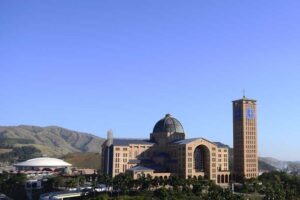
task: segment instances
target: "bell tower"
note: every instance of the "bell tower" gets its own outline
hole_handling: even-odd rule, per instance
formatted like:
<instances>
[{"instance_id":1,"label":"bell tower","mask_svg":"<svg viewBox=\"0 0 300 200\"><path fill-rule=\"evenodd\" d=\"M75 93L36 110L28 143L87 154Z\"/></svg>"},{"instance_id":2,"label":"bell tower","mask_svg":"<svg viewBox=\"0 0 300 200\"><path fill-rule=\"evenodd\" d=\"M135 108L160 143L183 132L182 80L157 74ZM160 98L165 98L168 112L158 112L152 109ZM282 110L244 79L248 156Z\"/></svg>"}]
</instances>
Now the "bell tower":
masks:
<instances>
[{"instance_id":1,"label":"bell tower","mask_svg":"<svg viewBox=\"0 0 300 200\"><path fill-rule=\"evenodd\" d=\"M244 177L247 179L257 177L258 175L258 159L257 136L257 119L256 100L245 98L245 94L242 99L237 100L233 101L233 135L234 157L234 172L237 181L242 181Z\"/></svg>"}]
</instances>

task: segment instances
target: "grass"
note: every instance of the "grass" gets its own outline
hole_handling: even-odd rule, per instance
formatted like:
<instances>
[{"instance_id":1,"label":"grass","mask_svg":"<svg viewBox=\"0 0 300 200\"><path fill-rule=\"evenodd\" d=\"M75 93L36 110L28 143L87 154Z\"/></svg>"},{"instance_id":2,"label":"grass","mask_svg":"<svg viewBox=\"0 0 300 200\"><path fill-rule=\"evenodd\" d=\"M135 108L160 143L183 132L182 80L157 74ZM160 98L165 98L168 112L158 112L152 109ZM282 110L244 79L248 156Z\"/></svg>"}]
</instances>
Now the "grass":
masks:
<instances>
[{"instance_id":1,"label":"grass","mask_svg":"<svg viewBox=\"0 0 300 200\"><path fill-rule=\"evenodd\" d=\"M63 160L72 164L73 166L81 168L87 168L100 169L101 159L101 157L99 153L87 152L85 153L70 153L62 157Z\"/></svg>"}]
</instances>

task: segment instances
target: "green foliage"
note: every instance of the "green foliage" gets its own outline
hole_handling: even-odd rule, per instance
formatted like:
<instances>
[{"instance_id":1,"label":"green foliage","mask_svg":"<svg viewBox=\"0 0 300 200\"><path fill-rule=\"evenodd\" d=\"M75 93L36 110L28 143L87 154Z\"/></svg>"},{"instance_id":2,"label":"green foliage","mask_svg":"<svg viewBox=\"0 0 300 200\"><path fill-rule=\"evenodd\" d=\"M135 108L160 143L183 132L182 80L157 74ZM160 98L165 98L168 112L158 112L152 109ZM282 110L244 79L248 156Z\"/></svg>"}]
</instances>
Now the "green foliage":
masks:
<instances>
[{"instance_id":1,"label":"green foliage","mask_svg":"<svg viewBox=\"0 0 300 200\"><path fill-rule=\"evenodd\" d=\"M80 168L85 168L100 169L101 167L101 156L99 153L89 152L77 152L73 153L70 153L66 155L65 155L61 158L67 162L72 164L72 166Z\"/></svg>"},{"instance_id":2,"label":"green foliage","mask_svg":"<svg viewBox=\"0 0 300 200\"><path fill-rule=\"evenodd\" d=\"M5 140L7 141L5 144L13 145L14 146L19 144L34 145L45 147L40 149L43 153L52 156L62 156L68 153L77 152L99 152L99 148L103 142L103 139L93 135L75 131L70 130L59 127L53 126L46 127L30 126L23 125L21 126L0 126L1 141ZM24 139L22 138L27 138L30 140Z\"/></svg>"},{"instance_id":3,"label":"green foliage","mask_svg":"<svg viewBox=\"0 0 300 200\"><path fill-rule=\"evenodd\" d=\"M89 198L89 200L108 200L111 198L106 194L102 194L96 197Z\"/></svg>"},{"instance_id":4,"label":"green foliage","mask_svg":"<svg viewBox=\"0 0 300 200\"><path fill-rule=\"evenodd\" d=\"M160 188L154 191L154 194L153 194L156 198L164 200L165 199L169 199L167 198L171 195L169 190L163 187L164 188Z\"/></svg>"},{"instance_id":5,"label":"green foliage","mask_svg":"<svg viewBox=\"0 0 300 200\"><path fill-rule=\"evenodd\" d=\"M26 175L22 174L16 174L2 173L4 174L0 174L0 191L8 196L13 198L16 199L26 199L25 189L24 186L26 179Z\"/></svg>"},{"instance_id":6,"label":"green foliage","mask_svg":"<svg viewBox=\"0 0 300 200\"><path fill-rule=\"evenodd\" d=\"M2 138L0 141L0 147L3 148L13 148L15 144L32 144L34 141L30 139L16 138Z\"/></svg>"},{"instance_id":7,"label":"green foliage","mask_svg":"<svg viewBox=\"0 0 300 200\"><path fill-rule=\"evenodd\" d=\"M55 177L49 178L48 182L47 187L49 187L49 191L54 190L54 192L58 188L64 187L73 188L84 184L86 180L84 176L68 177L57 176Z\"/></svg>"},{"instance_id":8,"label":"green foliage","mask_svg":"<svg viewBox=\"0 0 300 200\"><path fill-rule=\"evenodd\" d=\"M245 193L255 193L259 192L260 194L264 195L264 200L293 200L300 199L300 177L295 175L291 175L284 172L272 171L274 172L265 173L258 177L258 179L251 179L246 181L243 187L242 191Z\"/></svg>"},{"instance_id":9,"label":"green foliage","mask_svg":"<svg viewBox=\"0 0 300 200\"><path fill-rule=\"evenodd\" d=\"M114 189L118 191L122 191L123 194L128 194L129 192L129 190L131 190L134 184L133 185L133 180L131 176L127 174L120 174L114 178L113 181Z\"/></svg>"},{"instance_id":10,"label":"green foliage","mask_svg":"<svg viewBox=\"0 0 300 200\"><path fill-rule=\"evenodd\" d=\"M192 192L197 196L200 196L202 194L203 186L202 184L196 184L194 185L193 186Z\"/></svg>"},{"instance_id":11,"label":"green foliage","mask_svg":"<svg viewBox=\"0 0 300 200\"><path fill-rule=\"evenodd\" d=\"M109 193L112 199L133 199L131 200L140 199L165 200L183 200L187 199L192 200L200 199L225 200L239 200L243 199L241 196L234 194L229 190L224 190L210 181L196 177L187 179L176 177L165 178L161 178L141 177L137 180L133 180L128 174L120 174L112 179L105 175L98 175L98 184L105 184L109 186L113 186L114 192Z\"/></svg>"},{"instance_id":12,"label":"green foliage","mask_svg":"<svg viewBox=\"0 0 300 200\"><path fill-rule=\"evenodd\" d=\"M14 147L12 151L6 153L0 154L0 162L6 161L7 162L12 162L16 160L23 161L23 160L27 160L33 158L42 156L42 155L41 151L36 148L32 146L24 146L22 147Z\"/></svg>"}]
</instances>

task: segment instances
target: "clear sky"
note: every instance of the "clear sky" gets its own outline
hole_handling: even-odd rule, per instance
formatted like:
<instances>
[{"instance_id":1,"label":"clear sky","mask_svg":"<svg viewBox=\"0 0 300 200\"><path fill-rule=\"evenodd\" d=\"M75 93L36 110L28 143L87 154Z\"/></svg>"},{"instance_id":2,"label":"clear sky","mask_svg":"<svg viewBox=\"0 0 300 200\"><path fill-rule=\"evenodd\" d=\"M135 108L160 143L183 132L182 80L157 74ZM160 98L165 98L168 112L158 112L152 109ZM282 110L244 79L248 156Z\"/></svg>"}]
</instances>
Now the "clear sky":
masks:
<instances>
[{"instance_id":1,"label":"clear sky","mask_svg":"<svg viewBox=\"0 0 300 200\"><path fill-rule=\"evenodd\" d=\"M232 108L231 101L242 97L242 91L246 88L246 97L258 99L259 156L271 156L285 160L300 160L300 88L300 0L247 0L243 1L231 0L181 0L88 0L76 0L22 1L0 0L0 125L18 125L23 124L44 126L56 125L75 130L92 133L101 137L106 137L106 131L112 128L115 137L126 137L147 138L155 123L168 112L181 121L188 137L202 137L232 145Z\"/></svg>"}]
</instances>

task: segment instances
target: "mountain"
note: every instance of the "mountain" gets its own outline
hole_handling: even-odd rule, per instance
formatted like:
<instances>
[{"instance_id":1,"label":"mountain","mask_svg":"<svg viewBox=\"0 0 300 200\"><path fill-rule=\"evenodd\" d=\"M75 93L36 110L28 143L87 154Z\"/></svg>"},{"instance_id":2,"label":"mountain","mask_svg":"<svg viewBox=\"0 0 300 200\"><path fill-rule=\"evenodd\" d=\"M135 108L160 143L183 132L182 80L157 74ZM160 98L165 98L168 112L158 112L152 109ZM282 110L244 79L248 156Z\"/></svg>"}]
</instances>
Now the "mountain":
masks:
<instances>
[{"instance_id":1,"label":"mountain","mask_svg":"<svg viewBox=\"0 0 300 200\"><path fill-rule=\"evenodd\" d=\"M261 157L263 158L259 158L264 162L267 163L272 166L274 166L277 170L284 171L292 173L296 173L300 174L300 162L298 161L281 161L277 159L270 157Z\"/></svg>"},{"instance_id":2,"label":"mountain","mask_svg":"<svg viewBox=\"0 0 300 200\"><path fill-rule=\"evenodd\" d=\"M30 126L22 125L20 126L0 126L0 159L5 160L3 157L7 158L12 156L19 160L20 154L24 155L28 154L28 151L36 154L34 155L44 155L51 156L60 157L69 153L80 152L101 152L101 146L104 141L102 138L86 133L74 131L59 127L55 126L42 127L36 126Z\"/></svg>"},{"instance_id":3,"label":"mountain","mask_svg":"<svg viewBox=\"0 0 300 200\"><path fill-rule=\"evenodd\" d=\"M277 170L276 167L275 167L260 159L260 158L259 156L258 163L259 171L275 171Z\"/></svg>"},{"instance_id":4,"label":"mountain","mask_svg":"<svg viewBox=\"0 0 300 200\"><path fill-rule=\"evenodd\" d=\"M258 165L259 171L273 171L277 169L277 168L268 162L268 160L260 157L258 159ZM232 171L233 167L233 148L229 148L229 167Z\"/></svg>"},{"instance_id":5,"label":"mountain","mask_svg":"<svg viewBox=\"0 0 300 200\"><path fill-rule=\"evenodd\" d=\"M274 167L278 170L281 170L287 167L288 162L282 161L279 160L271 157L260 157L259 159L263 162L268 164Z\"/></svg>"}]
</instances>

